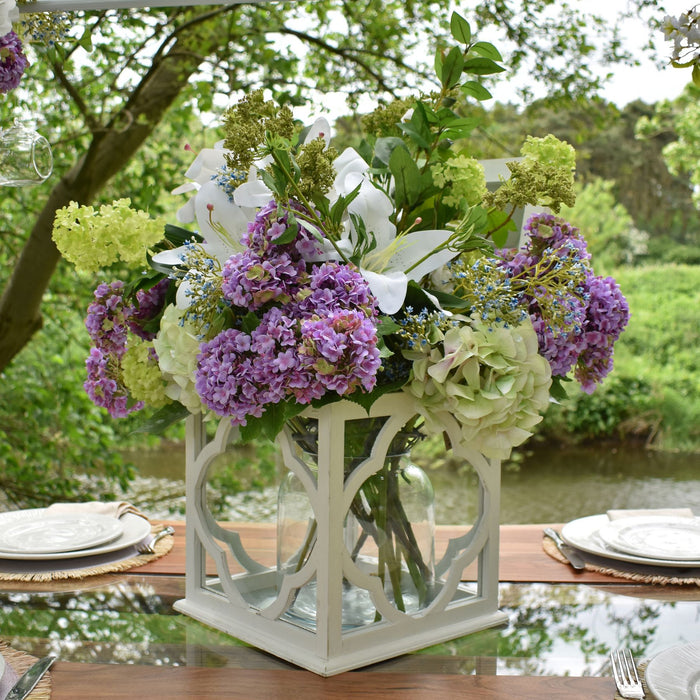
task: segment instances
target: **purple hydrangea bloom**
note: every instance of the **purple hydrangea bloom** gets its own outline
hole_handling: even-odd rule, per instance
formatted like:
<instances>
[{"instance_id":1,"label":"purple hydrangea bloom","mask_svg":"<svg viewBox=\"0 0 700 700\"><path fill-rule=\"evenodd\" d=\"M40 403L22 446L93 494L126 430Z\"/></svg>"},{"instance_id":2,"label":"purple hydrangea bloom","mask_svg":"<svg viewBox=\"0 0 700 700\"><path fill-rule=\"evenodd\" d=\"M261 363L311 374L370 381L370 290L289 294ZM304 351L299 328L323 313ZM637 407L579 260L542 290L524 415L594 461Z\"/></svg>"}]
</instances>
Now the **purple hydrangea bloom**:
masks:
<instances>
[{"instance_id":1,"label":"purple hydrangea bloom","mask_svg":"<svg viewBox=\"0 0 700 700\"><path fill-rule=\"evenodd\" d=\"M94 293L95 300L88 308L85 324L89 334L95 345L106 353L121 357L125 351L129 325L134 313L134 307L124 300L123 293L124 284L120 281L116 281L109 284L99 284Z\"/></svg>"},{"instance_id":2,"label":"purple hydrangea bloom","mask_svg":"<svg viewBox=\"0 0 700 700\"><path fill-rule=\"evenodd\" d=\"M302 322L302 346L299 351L303 358L304 365L314 370L320 383L327 389L342 395L349 394L360 386L370 392L376 384L376 377L381 361L377 347L377 338L376 327L373 321L357 310L342 310L331 312L323 318L311 318Z\"/></svg>"},{"instance_id":3,"label":"purple hydrangea bloom","mask_svg":"<svg viewBox=\"0 0 700 700\"><path fill-rule=\"evenodd\" d=\"M11 31L0 38L0 93L6 93L18 86L25 70L28 65L28 61L22 50L22 45L18 35L13 31Z\"/></svg>"},{"instance_id":4,"label":"purple hydrangea bloom","mask_svg":"<svg viewBox=\"0 0 700 700\"><path fill-rule=\"evenodd\" d=\"M312 293L302 300L300 304L300 312L305 315L325 315L340 309L352 309L364 312L366 316L376 319L378 313L376 301L366 281L354 267L334 262L329 262L314 266L310 275L309 287Z\"/></svg>"},{"instance_id":5,"label":"purple hydrangea bloom","mask_svg":"<svg viewBox=\"0 0 700 700\"><path fill-rule=\"evenodd\" d=\"M293 260L313 260L323 253L322 249L311 232L303 226L303 222L300 218L296 219L298 227L294 240L288 243L276 244L275 240L287 232L288 228L288 215L285 211L280 214L277 203L273 200L259 211L254 221L248 224L248 229L241 239L242 244L261 257L266 257L274 251L274 254L284 252L288 253ZM301 213L307 210L296 202L290 202L291 207Z\"/></svg>"},{"instance_id":6,"label":"purple hydrangea bloom","mask_svg":"<svg viewBox=\"0 0 700 700\"><path fill-rule=\"evenodd\" d=\"M305 263L301 260L294 261L287 252L269 255L264 258L249 250L230 256L222 270L222 290L224 297L235 306L257 310L269 302L288 303L297 292L301 284L306 278Z\"/></svg>"},{"instance_id":7,"label":"purple hydrangea bloom","mask_svg":"<svg viewBox=\"0 0 700 700\"><path fill-rule=\"evenodd\" d=\"M170 279L164 278L147 290L138 290L136 294L136 304L132 317L128 322L130 330L136 335L146 340L152 340L158 333L145 330L143 324L157 317L164 307L166 295L171 283Z\"/></svg>"},{"instance_id":8,"label":"purple hydrangea bloom","mask_svg":"<svg viewBox=\"0 0 700 700\"><path fill-rule=\"evenodd\" d=\"M575 247L578 251L580 259L590 259L585 239L581 235L579 229L563 219L552 214L538 213L529 218L524 228L529 234L526 250L529 254L539 257L546 248L556 249L564 245Z\"/></svg>"},{"instance_id":9,"label":"purple hydrangea bloom","mask_svg":"<svg viewBox=\"0 0 700 700\"><path fill-rule=\"evenodd\" d=\"M203 402L217 414L230 416L234 425L244 425L246 415L261 416L263 411L263 406L259 399L259 388L252 380L252 356L249 351L251 342L250 335L236 329L226 329L212 340L201 345L195 376L196 389Z\"/></svg>"},{"instance_id":10,"label":"purple hydrangea bloom","mask_svg":"<svg viewBox=\"0 0 700 700\"><path fill-rule=\"evenodd\" d=\"M88 395L95 405L105 408L113 418L122 418L133 412L143 408L143 402L137 402L129 405L128 392L119 379L118 361L114 356L98 348L92 348L86 361L87 377L84 388Z\"/></svg>"},{"instance_id":11,"label":"purple hydrangea bloom","mask_svg":"<svg viewBox=\"0 0 700 700\"><path fill-rule=\"evenodd\" d=\"M591 274L587 282L589 301L582 336L585 347L579 357L574 374L585 393L592 393L596 386L613 368L613 347L629 320L630 313L628 303L614 279L610 277L597 277Z\"/></svg>"}]
</instances>

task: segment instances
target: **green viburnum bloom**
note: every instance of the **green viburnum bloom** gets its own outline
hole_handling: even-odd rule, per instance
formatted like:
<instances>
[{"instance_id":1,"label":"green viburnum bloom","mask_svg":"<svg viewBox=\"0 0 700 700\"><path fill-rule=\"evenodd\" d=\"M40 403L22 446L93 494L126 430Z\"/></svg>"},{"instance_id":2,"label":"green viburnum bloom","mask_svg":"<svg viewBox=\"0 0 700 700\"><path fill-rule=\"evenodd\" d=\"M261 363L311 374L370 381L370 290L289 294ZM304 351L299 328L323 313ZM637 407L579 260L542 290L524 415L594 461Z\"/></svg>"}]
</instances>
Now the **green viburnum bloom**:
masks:
<instances>
[{"instance_id":1,"label":"green viburnum bloom","mask_svg":"<svg viewBox=\"0 0 700 700\"><path fill-rule=\"evenodd\" d=\"M125 198L100 207L97 212L92 206L82 206L74 202L58 210L55 216L52 237L62 255L81 272L94 273L120 260L133 267L146 264L145 251L163 239L165 223L165 218L151 218L146 212L130 209L131 199Z\"/></svg>"},{"instance_id":2,"label":"green viburnum bloom","mask_svg":"<svg viewBox=\"0 0 700 700\"><path fill-rule=\"evenodd\" d=\"M404 350L402 355L413 362L412 375L404 390L416 399L416 410L424 417L426 430L430 433L442 433L444 424L444 414L452 415L461 425L463 438L470 445L492 459L508 459L513 447L521 444L532 435L531 429L542 420L542 414L548 405L551 380L550 364L538 352L537 336L528 320L516 327L490 327L480 322L450 328L445 332L442 342L422 350Z\"/></svg>"},{"instance_id":3,"label":"green viburnum bloom","mask_svg":"<svg viewBox=\"0 0 700 700\"><path fill-rule=\"evenodd\" d=\"M507 163L512 176L493 193L487 193L484 199L485 205L499 209L529 205L550 207L556 214L562 203L572 208L576 198L574 186L575 150L571 145L550 134L542 138L528 137L521 150L522 160Z\"/></svg>"},{"instance_id":4,"label":"green viburnum bloom","mask_svg":"<svg viewBox=\"0 0 700 700\"><path fill-rule=\"evenodd\" d=\"M474 206L482 201L487 192L483 166L475 159L461 154L445 162L434 165L431 170L433 182L437 187L447 189L441 199L446 205L461 208L464 201L469 206Z\"/></svg>"},{"instance_id":5,"label":"green viburnum bloom","mask_svg":"<svg viewBox=\"0 0 700 700\"><path fill-rule=\"evenodd\" d=\"M192 323L183 317L184 312L172 305L168 305L163 313L159 332L153 342L158 358L158 364L167 382L165 392L168 397L183 404L190 413L197 414L202 413L204 408L200 398L195 389L194 376L200 344Z\"/></svg>"},{"instance_id":6,"label":"green viburnum bloom","mask_svg":"<svg viewBox=\"0 0 700 700\"><path fill-rule=\"evenodd\" d=\"M132 397L138 401L142 401L155 408L159 408L168 404L172 401L165 393L166 385L157 362L151 352L153 344L142 339L132 339L121 361L122 374L124 383Z\"/></svg>"}]
</instances>

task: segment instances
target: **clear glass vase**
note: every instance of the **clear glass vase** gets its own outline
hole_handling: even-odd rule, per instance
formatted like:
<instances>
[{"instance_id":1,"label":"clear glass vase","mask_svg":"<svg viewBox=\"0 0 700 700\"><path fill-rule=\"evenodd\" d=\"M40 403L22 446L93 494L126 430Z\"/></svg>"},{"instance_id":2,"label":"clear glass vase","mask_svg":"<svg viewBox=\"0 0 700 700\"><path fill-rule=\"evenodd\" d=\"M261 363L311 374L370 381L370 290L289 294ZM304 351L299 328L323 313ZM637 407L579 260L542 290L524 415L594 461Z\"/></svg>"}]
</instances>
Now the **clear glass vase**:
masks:
<instances>
[{"instance_id":1,"label":"clear glass vase","mask_svg":"<svg viewBox=\"0 0 700 700\"><path fill-rule=\"evenodd\" d=\"M409 614L419 612L428 606L435 595L434 492L427 474L410 460L410 449L420 437L419 433L407 426L393 438L379 469L363 481L344 517L344 544L352 560L359 569L380 580L387 600L398 610ZM313 549L316 535L316 520L306 492L299 478L290 471L280 486L278 498L277 567L280 578L301 568ZM385 419L368 419L346 421L343 470L345 482L369 456ZM367 625L381 619L368 590L344 579L342 595L342 624L345 629ZM292 435L299 450L298 455L313 474L318 474L317 443L317 422L312 419L295 419ZM289 617L312 624L316 615L316 580L312 580L297 590L287 613Z\"/></svg>"}]
</instances>

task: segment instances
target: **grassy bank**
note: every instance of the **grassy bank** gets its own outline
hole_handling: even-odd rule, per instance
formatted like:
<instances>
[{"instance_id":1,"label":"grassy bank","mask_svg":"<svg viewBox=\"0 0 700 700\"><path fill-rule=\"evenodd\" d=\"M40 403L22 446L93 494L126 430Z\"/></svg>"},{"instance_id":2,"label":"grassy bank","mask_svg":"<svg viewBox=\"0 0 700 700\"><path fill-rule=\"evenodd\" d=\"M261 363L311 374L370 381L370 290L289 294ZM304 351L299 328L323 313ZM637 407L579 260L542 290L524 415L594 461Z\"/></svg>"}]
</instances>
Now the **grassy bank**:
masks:
<instances>
[{"instance_id":1,"label":"grassy bank","mask_svg":"<svg viewBox=\"0 0 700 700\"><path fill-rule=\"evenodd\" d=\"M560 435L562 430L570 439L578 441L606 438L641 441L658 449L700 451L700 266L666 265L616 269L612 274L619 283L630 304L631 316L629 325L616 345L613 372L590 397L572 388L569 402L548 412L541 430L543 436Z\"/></svg>"}]
</instances>

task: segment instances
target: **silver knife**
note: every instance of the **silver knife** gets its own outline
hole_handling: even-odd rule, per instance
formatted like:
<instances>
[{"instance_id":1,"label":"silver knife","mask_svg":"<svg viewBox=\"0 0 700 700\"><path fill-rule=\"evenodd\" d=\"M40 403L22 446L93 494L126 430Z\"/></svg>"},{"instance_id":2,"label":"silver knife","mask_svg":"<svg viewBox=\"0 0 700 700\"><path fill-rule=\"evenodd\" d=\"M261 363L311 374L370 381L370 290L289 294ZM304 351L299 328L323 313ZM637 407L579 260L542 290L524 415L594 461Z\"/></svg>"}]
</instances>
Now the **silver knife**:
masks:
<instances>
[{"instance_id":1,"label":"silver knife","mask_svg":"<svg viewBox=\"0 0 700 700\"><path fill-rule=\"evenodd\" d=\"M24 700L31 692L45 673L51 666L57 657L52 656L48 656L39 660L29 669L25 672L10 690L5 700Z\"/></svg>"},{"instance_id":2,"label":"silver knife","mask_svg":"<svg viewBox=\"0 0 700 700\"><path fill-rule=\"evenodd\" d=\"M566 543L556 531L551 528L544 528L544 534L553 540L558 550L576 571L581 571L585 569L585 561L579 552L574 548Z\"/></svg>"}]
</instances>

